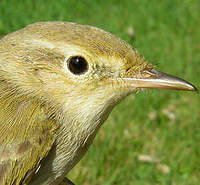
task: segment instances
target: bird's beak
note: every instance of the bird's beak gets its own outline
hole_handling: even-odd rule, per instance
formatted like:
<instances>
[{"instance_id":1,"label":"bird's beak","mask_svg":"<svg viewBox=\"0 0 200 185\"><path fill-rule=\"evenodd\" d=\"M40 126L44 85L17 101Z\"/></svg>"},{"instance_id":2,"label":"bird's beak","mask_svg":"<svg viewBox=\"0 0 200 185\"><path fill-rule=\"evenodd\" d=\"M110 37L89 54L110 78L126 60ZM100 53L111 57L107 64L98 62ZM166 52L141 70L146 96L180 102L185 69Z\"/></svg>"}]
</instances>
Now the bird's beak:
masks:
<instances>
[{"instance_id":1,"label":"bird's beak","mask_svg":"<svg viewBox=\"0 0 200 185\"><path fill-rule=\"evenodd\" d=\"M162 72L160 72L154 69L150 69L152 70L144 70L141 75L143 77L139 78L123 78L128 84L135 88L157 88L174 90L193 91L199 92L198 91L196 87L190 83L180 78L175 77Z\"/></svg>"}]
</instances>

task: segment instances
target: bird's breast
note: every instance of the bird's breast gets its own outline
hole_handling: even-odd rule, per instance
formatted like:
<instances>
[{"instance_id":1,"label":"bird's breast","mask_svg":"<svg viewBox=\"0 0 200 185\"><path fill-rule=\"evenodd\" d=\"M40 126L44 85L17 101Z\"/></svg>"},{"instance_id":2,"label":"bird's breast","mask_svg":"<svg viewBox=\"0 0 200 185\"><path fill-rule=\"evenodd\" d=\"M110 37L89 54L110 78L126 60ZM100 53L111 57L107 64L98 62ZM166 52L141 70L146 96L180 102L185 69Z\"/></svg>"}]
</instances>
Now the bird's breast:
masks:
<instances>
[{"instance_id":1,"label":"bird's breast","mask_svg":"<svg viewBox=\"0 0 200 185\"><path fill-rule=\"evenodd\" d=\"M51 150L45 159L42 161L40 170L31 183L31 185L35 185L43 183L49 185L57 185L66 175L80 160L84 155L93 141L98 129L90 133L89 135L87 131L80 132L76 131L75 130L74 132L72 127L70 133L68 129L64 128L60 128L57 138Z\"/></svg>"}]
</instances>

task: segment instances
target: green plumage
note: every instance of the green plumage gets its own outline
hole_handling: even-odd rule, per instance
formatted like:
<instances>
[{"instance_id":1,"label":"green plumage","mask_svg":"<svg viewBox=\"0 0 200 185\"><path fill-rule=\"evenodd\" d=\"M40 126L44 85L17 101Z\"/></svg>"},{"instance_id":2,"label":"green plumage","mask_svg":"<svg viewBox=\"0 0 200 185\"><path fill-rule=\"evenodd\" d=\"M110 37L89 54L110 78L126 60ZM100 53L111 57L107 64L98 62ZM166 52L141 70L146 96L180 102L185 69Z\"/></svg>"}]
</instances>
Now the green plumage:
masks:
<instances>
[{"instance_id":1,"label":"green plumage","mask_svg":"<svg viewBox=\"0 0 200 185\"><path fill-rule=\"evenodd\" d=\"M1 77L0 82L0 132L1 130L0 139L0 184L5 184L9 185L16 184L16 185L23 181L26 176L30 178L31 174L39 167L41 159L43 159L48 153L55 139L57 125L54 120L49 117L50 113L46 105L39 99L35 95L30 92L24 92L14 85L7 81ZM0 71L1 74L1 68Z\"/></svg>"}]
</instances>

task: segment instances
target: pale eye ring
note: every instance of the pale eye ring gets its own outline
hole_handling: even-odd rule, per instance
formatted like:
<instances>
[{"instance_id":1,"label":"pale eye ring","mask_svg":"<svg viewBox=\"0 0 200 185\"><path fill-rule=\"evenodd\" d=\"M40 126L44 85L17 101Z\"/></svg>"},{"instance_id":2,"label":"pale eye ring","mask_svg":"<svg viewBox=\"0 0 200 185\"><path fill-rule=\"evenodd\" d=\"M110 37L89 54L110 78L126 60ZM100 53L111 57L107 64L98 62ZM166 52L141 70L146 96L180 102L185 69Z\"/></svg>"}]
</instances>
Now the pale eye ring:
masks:
<instances>
[{"instance_id":1,"label":"pale eye ring","mask_svg":"<svg viewBox=\"0 0 200 185\"><path fill-rule=\"evenodd\" d=\"M88 67L88 62L85 60L86 59L80 56L73 56L69 58L68 61L68 65L67 65L70 72L76 75L80 75L85 73L86 71L87 73Z\"/></svg>"}]
</instances>

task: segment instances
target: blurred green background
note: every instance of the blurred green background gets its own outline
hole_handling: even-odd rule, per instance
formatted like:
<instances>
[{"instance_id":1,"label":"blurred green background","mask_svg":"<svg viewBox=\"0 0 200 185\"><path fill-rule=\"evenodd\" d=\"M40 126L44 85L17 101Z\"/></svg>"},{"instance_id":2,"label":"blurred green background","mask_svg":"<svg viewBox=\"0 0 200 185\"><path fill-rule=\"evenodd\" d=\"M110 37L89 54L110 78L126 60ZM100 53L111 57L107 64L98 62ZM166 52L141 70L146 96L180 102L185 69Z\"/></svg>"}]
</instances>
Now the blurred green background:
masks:
<instances>
[{"instance_id":1,"label":"blurred green background","mask_svg":"<svg viewBox=\"0 0 200 185\"><path fill-rule=\"evenodd\" d=\"M78 185L196 185L200 184L200 101L200 96L194 93L157 90L148 90L129 97L116 107L107 121L100 130L92 146L89 151L79 164L67 176ZM0 0L0 34L1 36L25 26L31 23L41 21L52 21L61 20L93 25L102 28L115 34L131 44L138 49L141 54L149 61L156 65L158 69L178 76L184 78L200 87L200 0L194 0L105 0L36 0Z\"/></svg>"}]
</instances>

